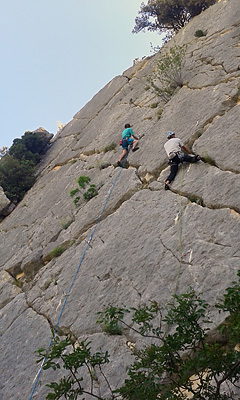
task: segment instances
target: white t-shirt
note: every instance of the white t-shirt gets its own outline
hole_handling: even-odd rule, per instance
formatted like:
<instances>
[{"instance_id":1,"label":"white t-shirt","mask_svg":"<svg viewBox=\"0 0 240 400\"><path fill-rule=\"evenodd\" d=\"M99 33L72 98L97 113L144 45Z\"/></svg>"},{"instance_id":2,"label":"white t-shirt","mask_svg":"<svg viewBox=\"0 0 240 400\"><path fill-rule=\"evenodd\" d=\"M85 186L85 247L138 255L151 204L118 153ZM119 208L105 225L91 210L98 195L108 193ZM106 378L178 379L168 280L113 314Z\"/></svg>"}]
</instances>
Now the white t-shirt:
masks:
<instances>
[{"instance_id":1,"label":"white t-shirt","mask_svg":"<svg viewBox=\"0 0 240 400\"><path fill-rule=\"evenodd\" d=\"M164 145L164 147L169 159L172 159L176 154L176 153L181 151L181 147L183 146L183 142L178 138L170 138Z\"/></svg>"}]
</instances>

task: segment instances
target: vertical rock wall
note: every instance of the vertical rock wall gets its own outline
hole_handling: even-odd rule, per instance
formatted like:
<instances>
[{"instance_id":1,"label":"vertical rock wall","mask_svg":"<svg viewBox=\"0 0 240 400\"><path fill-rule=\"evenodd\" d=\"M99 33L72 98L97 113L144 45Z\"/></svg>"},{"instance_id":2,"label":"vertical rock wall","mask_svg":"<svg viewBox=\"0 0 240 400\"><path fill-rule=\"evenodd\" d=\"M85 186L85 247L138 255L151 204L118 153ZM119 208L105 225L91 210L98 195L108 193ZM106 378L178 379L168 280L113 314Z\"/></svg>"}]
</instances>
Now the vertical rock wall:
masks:
<instances>
[{"instance_id":1,"label":"vertical rock wall","mask_svg":"<svg viewBox=\"0 0 240 400\"><path fill-rule=\"evenodd\" d=\"M108 373L113 387L124 379L125 369L131 359L131 353L127 345L129 333L116 337L107 337L96 324L96 313L109 303L136 306L152 299L165 304L171 299L177 279L181 247L184 254L177 287L178 293L184 292L191 286L212 305L236 277L240 264L239 236L240 228L239 172L240 134L239 128L240 116L240 46L240 0L222 0L194 19L156 55L135 65L107 84L55 137L39 168L37 182L11 214L0 223L0 248L1 361L0 400L29 398L40 366L36 364L36 349L47 346L51 337L51 327L57 323L65 298L100 214L101 219L76 279L59 324L62 333L71 332L78 340L88 337L95 348L107 348L112 356ZM183 70L184 84L166 105L149 88L148 78L154 74L158 58L172 46L187 44L186 62ZM206 161L184 166L175 179L171 191L165 192L164 181L168 173L167 159L163 147L167 130L173 130L192 150L204 157ZM120 170L115 164L121 150L118 143L125 122L131 122L135 133L141 137L139 150L129 155L127 169ZM87 202L80 191L78 206L74 204L70 191L78 187L77 178L86 174L98 190L98 195ZM33 398L42 400L46 393L45 384L55 377L44 370ZM217 313L212 309L212 317L216 325L221 322ZM200 28L206 35L198 39L194 34ZM179 242L179 212L181 212L181 246ZM107 151L107 145L116 143L116 150ZM115 181L115 185L107 204L106 200ZM55 257L57 247L62 254Z\"/></svg>"}]
</instances>

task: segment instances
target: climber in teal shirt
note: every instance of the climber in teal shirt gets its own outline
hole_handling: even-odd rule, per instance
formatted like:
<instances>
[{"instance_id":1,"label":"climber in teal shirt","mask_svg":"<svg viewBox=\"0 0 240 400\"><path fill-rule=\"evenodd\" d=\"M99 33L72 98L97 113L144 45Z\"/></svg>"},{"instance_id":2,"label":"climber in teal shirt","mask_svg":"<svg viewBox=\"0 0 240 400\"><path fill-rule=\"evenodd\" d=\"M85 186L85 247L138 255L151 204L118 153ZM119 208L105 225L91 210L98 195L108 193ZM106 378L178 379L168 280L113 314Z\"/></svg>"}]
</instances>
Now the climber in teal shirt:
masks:
<instances>
[{"instance_id":1,"label":"climber in teal shirt","mask_svg":"<svg viewBox=\"0 0 240 400\"><path fill-rule=\"evenodd\" d=\"M130 128L123 129L125 130L122 132L122 139L130 139L132 135L133 137L134 135L132 128L128 127ZM126 124L126 126L128 125L130 124Z\"/></svg>"},{"instance_id":2,"label":"climber in teal shirt","mask_svg":"<svg viewBox=\"0 0 240 400\"><path fill-rule=\"evenodd\" d=\"M128 152L128 147L129 145L132 146L132 150L133 152L139 149L137 147L139 139L135 136L133 131L131 128L130 124L125 124L125 128L123 132L122 133L122 144L121 144L123 149L122 153L119 158L118 163L117 161L118 166L121 166L121 162L124 157Z\"/></svg>"}]
</instances>

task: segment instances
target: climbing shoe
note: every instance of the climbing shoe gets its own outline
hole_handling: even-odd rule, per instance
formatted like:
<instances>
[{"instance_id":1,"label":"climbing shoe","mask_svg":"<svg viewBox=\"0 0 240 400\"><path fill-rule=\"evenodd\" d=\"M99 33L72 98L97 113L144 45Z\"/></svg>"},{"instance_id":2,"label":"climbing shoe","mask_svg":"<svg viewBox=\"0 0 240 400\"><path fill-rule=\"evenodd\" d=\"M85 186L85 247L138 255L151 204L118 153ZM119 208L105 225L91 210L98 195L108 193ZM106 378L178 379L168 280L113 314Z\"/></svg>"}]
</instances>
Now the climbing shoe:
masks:
<instances>
[{"instance_id":1,"label":"climbing shoe","mask_svg":"<svg viewBox=\"0 0 240 400\"><path fill-rule=\"evenodd\" d=\"M170 190L170 188L169 184L165 183L165 190Z\"/></svg>"},{"instance_id":2,"label":"climbing shoe","mask_svg":"<svg viewBox=\"0 0 240 400\"><path fill-rule=\"evenodd\" d=\"M134 152L138 150L139 148L140 147L135 147L137 148L132 149L132 152Z\"/></svg>"},{"instance_id":3,"label":"climbing shoe","mask_svg":"<svg viewBox=\"0 0 240 400\"><path fill-rule=\"evenodd\" d=\"M120 168L122 166L120 161L117 161L117 164Z\"/></svg>"}]
</instances>

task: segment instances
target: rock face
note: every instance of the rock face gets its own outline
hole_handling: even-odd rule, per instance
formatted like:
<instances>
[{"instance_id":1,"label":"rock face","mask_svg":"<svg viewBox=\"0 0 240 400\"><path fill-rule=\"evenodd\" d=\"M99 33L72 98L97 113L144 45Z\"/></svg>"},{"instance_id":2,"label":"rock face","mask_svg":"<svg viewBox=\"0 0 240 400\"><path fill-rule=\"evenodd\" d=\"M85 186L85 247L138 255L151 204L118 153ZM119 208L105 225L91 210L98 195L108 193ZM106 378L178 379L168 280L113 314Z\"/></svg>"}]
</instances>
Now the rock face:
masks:
<instances>
[{"instance_id":1,"label":"rock face","mask_svg":"<svg viewBox=\"0 0 240 400\"><path fill-rule=\"evenodd\" d=\"M10 203L9 199L5 196L4 192L1 186L0 187L0 216L1 214L4 210Z\"/></svg>"},{"instance_id":2,"label":"rock face","mask_svg":"<svg viewBox=\"0 0 240 400\"><path fill-rule=\"evenodd\" d=\"M112 356L112 363L108 372L113 386L124 379L125 369L131 359L131 353L126 344L127 336L107 337L96 324L96 313L109 303L136 306L149 300L156 300L163 304L169 302L175 289L179 261L184 254L177 287L178 294L184 292L191 286L213 305L235 278L240 265L240 173L240 93L240 9L239 0L222 0L195 18L162 49L161 53L136 64L107 84L54 138L51 146L39 166L37 182L15 209L0 225L1 267L0 292L1 318L1 359L0 400L16 400L30 397L39 368L36 362L35 350L49 344L51 337L51 327L57 323L65 298L79 265L81 265L58 326L62 333L70 332L80 340L87 337L96 348L107 348ZM186 61L183 72L184 85L165 105L151 90L147 90L149 76L154 74L158 58L172 46L187 44ZM165 132L173 130L194 152L205 158L205 162L183 166L168 192L164 191L164 181L168 173L167 159L164 150ZM132 123L135 134L141 137L139 151L130 154L127 161L129 169L114 167L121 149L107 151L107 146L113 142L118 144L123 126L128 122ZM99 194L86 202L80 192L72 198L69 192L78 187L77 178L88 175ZM43 399L46 394L45 384L53 377L44 371L34 394L34 399ZM218 313L212 309L212 318L216 325L221 322ZM178 212L181 212L181 247L179 240ZM207 35L197 39L194 34L199 28ZM76 206L73 201L78 194L80 198ZM81 259L87 247L87 251L82 264ZM91 188L87 185L82 193Z\"/></svg>"}]
</instances>

